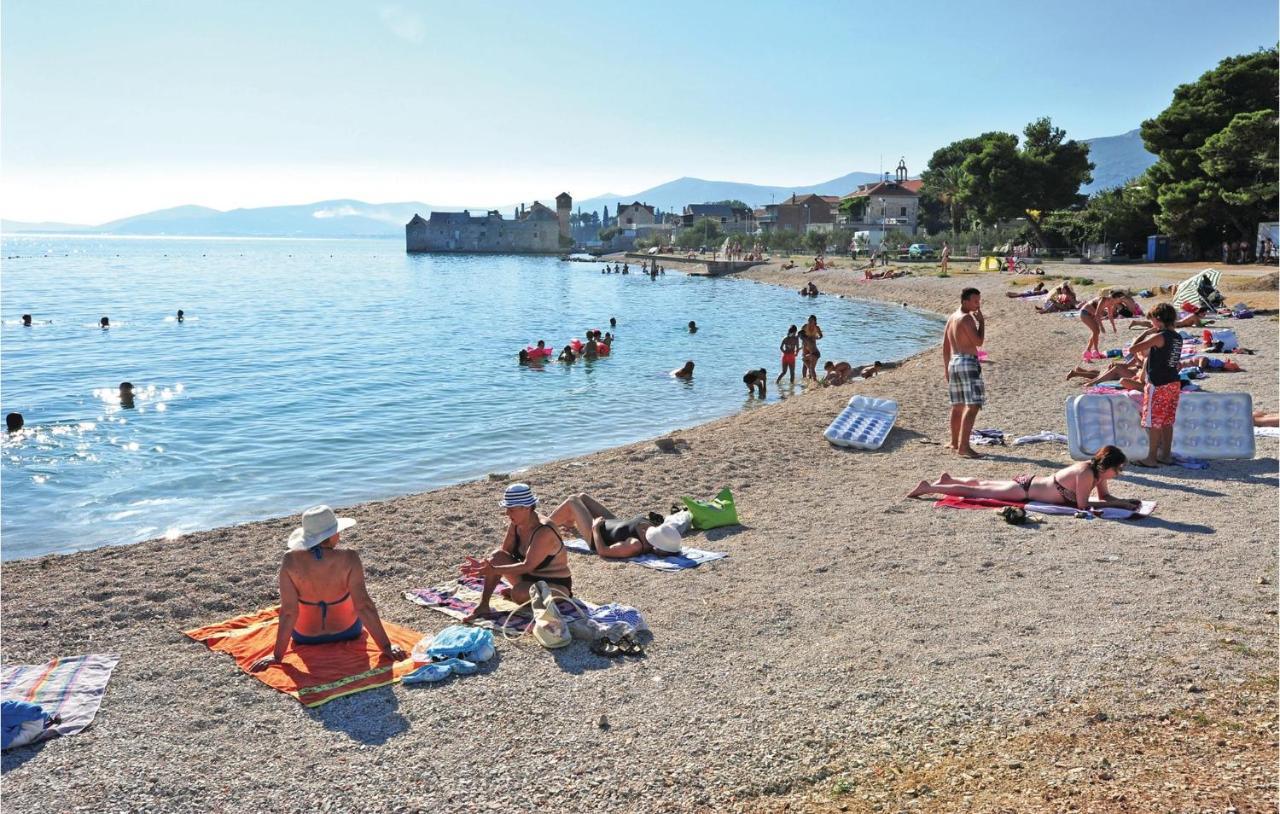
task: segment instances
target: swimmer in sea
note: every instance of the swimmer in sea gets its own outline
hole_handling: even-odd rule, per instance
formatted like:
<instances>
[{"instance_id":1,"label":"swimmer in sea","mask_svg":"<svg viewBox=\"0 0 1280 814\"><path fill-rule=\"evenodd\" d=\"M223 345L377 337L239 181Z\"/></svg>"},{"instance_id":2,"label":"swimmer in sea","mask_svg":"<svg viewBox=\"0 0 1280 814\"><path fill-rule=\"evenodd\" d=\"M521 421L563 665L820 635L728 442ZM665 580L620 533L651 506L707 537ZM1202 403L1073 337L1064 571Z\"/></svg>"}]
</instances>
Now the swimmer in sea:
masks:
<instances>
[{"instance_id":1,"label":"swimmer in sea","mask_svg":"<svg viewBox=\"0 0 1280 814\"><path fill-rule=\"evenodd\" d=\"M131 383L126 381L119 384L119 396L121 407L125 409L133 409L135 405L134 387Z\"/></svg>"},{"instance_id":2,"label":"swimmer in sea","mask_svg":"<svg viewBox=\"0 0 1280 814\"><path fill-rule=\"evenodd\" d=\"M692 379L694 368L694 362L690 360L685 363L684 366L679 369L672 371L670 375L676 378L685 379Z\"/></svg>"},{"instance_id":3,"label":"swimmer in sea","mask_svg":"<svg viewBox=\"0 0 1280 814\"><path fill-rule=\"evenodd\" d=\"M688 324L688 332L692 334L697 332L698 328L695 321L690 320Z\"/></svg>"},{"instance_id":4,"label":"swimmer in sea","mask_svg":"<svg viewBox=\"0 0 1280 814\"><path fill-rule=\"evenodd\" d=\"M23 327L32 327L32 316L29 314L22 314L22 323Z\"/></svg>"},{"instance_id":5,"label":"swimmer in sea","mask_svg":"<svg viewBox=\"0 0 1280 814\"><path fill-rule=\"evenodd\" d=\"M523 365L529 363L530 359L530 355L526 349L520 349L518 353L518 362Z\"/></svg>"},{"instance_id":6,"label":"swimmer in sea","mask_svg":"<svg viewBox=\"0 0 1280 814\"><path fill-rule=\"evenodd\" d=\"M99 325L100 329L109 329L110 325L108 316L104 316L100 318Z\"/></svg>"},{"instance_id":7,"label":"swimmer in sea","mask_svg":"<svg viewBox=\"0 0 1280 814\"><path fill-rule=\"evenodd\" d=\"M585 340L582 346L580 357L588 361L594 360L598 357L597 347L593 331L587 331Z\"/></svg>"},{"instance_id":8,"label":"swimmer in sea","mask_svg":"<svg viewBox=\"0 0 1280 814\"><path fill-rule=\"evenodd\" d=\"M749 393L753 393L761 399L766 398L767 373L765 368L761 368L748 371L743 377L743 381L747 388Z\"/></svg>"},{"instance_id":9,"label":"swimmer in sea","mask_svg":"<svg viewBox=\"0 0 1280 814\"><path fill-rule=\"evenodd\" d=\"M24 418L21 413L15 412L11 412L6 415L6 428L9 433L15 433L21 431L24 425Z\"/></svg>"},{"instance_id":10,"label":"swimmer in sea","mask_svg":"<svg viewBox=\"0 0 1280 814\"><path fill-rule=\"evenodd\" d=\"M185 319L185 314L183 309L178 309L176 317L176 321L179 323L183 323Z\"/></svg>"},{"instance_id":11,"label":"swimmer in sea","mask_svg":"<svg viewBox=\"0 0 1280 814\"><path fill-rule=\"evenodd\" d=\"M557 360L561 362L571 363L575 361L577 357L574 352L572 346L566 345L561 352Z\"/></svg>"},{"instance_id":12,"label":"swimmer in sea","mask_svg":"<svg viewBox=\"0 0 1280 814\"><path fill-rule=\"evenodd\" d=\"M611 329L616 330L617 321L615 317L611 317L609 322Z\"/></svg>"}]
</instances>

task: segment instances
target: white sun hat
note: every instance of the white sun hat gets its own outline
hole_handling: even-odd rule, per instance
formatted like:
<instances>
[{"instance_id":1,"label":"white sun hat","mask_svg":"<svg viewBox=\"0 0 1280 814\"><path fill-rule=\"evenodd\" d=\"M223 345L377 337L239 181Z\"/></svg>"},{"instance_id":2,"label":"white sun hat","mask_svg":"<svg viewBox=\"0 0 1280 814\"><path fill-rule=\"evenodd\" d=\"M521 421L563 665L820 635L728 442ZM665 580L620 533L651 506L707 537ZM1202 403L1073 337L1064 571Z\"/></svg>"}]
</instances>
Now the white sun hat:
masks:
<instances>
[{"instance_id":1,"label":"white sun hat","mask_svg":"<svg viewBox=\"0 0 1280 814\"><path fill-rule=\"evenodd\" d=\"M288 549L294 551L308 550L334 535L355 525L357 521L351 518L339 518L328 505L320 505L308 509L302 513L302 525L293 531L288 539Z\"/></svg>"},{"instance_id":2,"label":"white sun hat","mask_svg":"<svg viewBox=\"0 0 1280 814\"><path fill-rule=\"evenodd\" d=\"M667 553L678 554L682 551L681 535L674 525L667 523L649 527L645 533L648 544L653 548Z\"/></svg>"}]
</instances>

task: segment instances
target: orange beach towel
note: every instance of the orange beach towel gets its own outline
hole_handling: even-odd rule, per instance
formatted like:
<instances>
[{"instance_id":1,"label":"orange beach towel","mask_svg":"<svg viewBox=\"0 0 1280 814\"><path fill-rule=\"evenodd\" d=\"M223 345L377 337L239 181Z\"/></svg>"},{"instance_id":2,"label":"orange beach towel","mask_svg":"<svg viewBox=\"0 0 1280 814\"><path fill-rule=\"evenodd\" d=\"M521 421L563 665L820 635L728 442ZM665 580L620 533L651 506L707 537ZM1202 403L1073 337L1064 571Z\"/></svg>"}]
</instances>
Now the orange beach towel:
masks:
<instances>
[{"instance_id":1,"label":"orange beach towel","mask_svg":"<svg viewBox=\"0 0 1280 814\"><path fill-rule=\"evenodd\" d=\"M271 654L277 637L279 605L203 627L185 631L185 635L208 646L212 650L232 655L240 669L275 689L293 697L308 707L317 707L336 698L396 682L415 668L412 658L393 663L383 656L367 631L354 640L299 647L291 642L280 664L257 673L250 673L249 668L258 659ZM383 625L392 643L409 652L421 637L419 633L384 620Z\"/></svg>"}]
</instances>

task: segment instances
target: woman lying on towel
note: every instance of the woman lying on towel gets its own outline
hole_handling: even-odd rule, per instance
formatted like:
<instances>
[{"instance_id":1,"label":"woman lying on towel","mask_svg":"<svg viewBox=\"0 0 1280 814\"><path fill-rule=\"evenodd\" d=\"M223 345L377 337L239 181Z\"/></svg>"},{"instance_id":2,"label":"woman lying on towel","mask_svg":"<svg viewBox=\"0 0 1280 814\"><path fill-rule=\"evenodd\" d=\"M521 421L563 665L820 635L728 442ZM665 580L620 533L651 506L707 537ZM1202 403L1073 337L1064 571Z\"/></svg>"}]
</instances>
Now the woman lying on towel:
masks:
<instances>
[{"instance_id":1,"label":"woman lying on towel","mask_svg":"<svg viewBox=\"0 0 1280 814\"><path fill-rule=\"evenodd\" d=\"M607 558L625 558L648 554L663 556L680 555L682 548L680 534L673 526L664 523L664 518L656 512L638 516L628 520L620 520L597 500L584 493L569 497L551 514L551 521L564 528L573 530L589 543L599 556Z\"/></svg>"},{"instance_id":2,"label":"woman lying on towel","mask_svg":"<svg viewBox=\"0 0 1280 814\"><path fill-rule=\"evenodd\" d=\"M337 517L329 506L317 506L303 512L301 527L292 532L279 574L281 603L278 635L273 654L258 660L250 668L256 672L281 662L291 639L295 645L317 645L357 639L366 629L387 658L397 661L407 658L407 653L389 641L375 606L366 589L362 565L358 552L351 550L336 550L342 531L356 524L354 519Z\"/></svg>"},{"instance_id":3,"label":"woman lying on towel","mask_svg":"<svg viewBox=\"0 0 1280 814\"><path fill-rule=\"evenodd\" d=\"M1099 450L1091 460L1075 463L1047 476L1020 475L1011 480L990 481L954 478L944 472L935 484L923 480L907 497L917 497L925 495L949 495L1019 502L1031 501L1072 506L1080 510L1103 508L1137 509L1141 501L1112 498L1105 484L1120 474L1127 461L1125 454L1117 447L1108 445ZM1095 490L1099 499L1092 502L1089 498Z\"/></svg>"},{"instance_id":4,"label":"woman lying on towel","mask_svg":"<svg viewBox=\"0 0 1280 814\"><path fill-rule=\"evenodd\" d=\"M506 510L509 524L502 544L485 559L467 558L461 569L462 575L481 578L483 582L482 594L477 606L463 621L470 621L492 612L488 601L504 577L512 587L499 592L517 604L529 601L531 588L541 580L554 593L572 597L572 582L567 553L561 537L552 521L535 511L538 501L528 484L516 483L508 486L499 505Z\"/></svg>"}]
</instances>

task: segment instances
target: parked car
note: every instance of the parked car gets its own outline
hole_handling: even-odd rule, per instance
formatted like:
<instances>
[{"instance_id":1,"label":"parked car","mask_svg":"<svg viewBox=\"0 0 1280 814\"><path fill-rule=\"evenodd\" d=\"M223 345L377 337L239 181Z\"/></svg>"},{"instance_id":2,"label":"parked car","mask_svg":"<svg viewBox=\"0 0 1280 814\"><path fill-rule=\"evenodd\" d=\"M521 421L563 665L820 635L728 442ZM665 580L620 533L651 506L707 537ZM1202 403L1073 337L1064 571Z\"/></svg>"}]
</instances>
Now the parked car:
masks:
<instances>
[{"instance_id":1,"label":"parked car","mask_svg":"<svg viewBox=\"0 0 1280 814\"><path fill-rule=\"evenodd\" d=\"M909 246L908 254L911 259L932 259L935 255L935 250L929 244L917 243Z\"/></svg>"}]
</instances>

